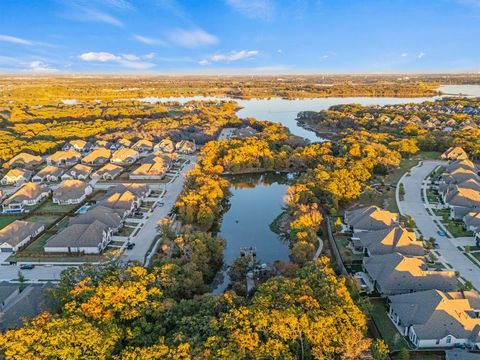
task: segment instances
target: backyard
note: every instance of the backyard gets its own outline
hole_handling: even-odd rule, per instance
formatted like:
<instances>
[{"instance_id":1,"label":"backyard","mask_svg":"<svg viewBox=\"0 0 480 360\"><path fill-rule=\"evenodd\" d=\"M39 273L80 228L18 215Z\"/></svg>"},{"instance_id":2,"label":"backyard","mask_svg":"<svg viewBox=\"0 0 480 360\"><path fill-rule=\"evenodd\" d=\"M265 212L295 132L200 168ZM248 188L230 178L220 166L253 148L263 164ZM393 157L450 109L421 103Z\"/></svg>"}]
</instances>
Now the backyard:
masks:
<instances>
[{"instance_id":1,"label":"backyard","mask_svg":"<svg viewBox=\"0 0 480 360\"><path fill-rule=\"evenodd\" d=\"M382 337L389 347L391 351L399 350L403 348L409 348L409 345L405 338L401 335L393 324L388 316L386 307L384 299L378 298L371 298L370 301L372 307L371 310L371 316L376 326Z\"/></svg>"},{"instance_id":2,"label":"backyard","mask_svg":"<svg viewBox=\"0 0 480 360\"><path fill-rule=\"evenodd\" d=\"M16 216L0 216L0 229L2 229L14 221L18 219L20 219L20 217Z\"/></svg>"}]
</instances>

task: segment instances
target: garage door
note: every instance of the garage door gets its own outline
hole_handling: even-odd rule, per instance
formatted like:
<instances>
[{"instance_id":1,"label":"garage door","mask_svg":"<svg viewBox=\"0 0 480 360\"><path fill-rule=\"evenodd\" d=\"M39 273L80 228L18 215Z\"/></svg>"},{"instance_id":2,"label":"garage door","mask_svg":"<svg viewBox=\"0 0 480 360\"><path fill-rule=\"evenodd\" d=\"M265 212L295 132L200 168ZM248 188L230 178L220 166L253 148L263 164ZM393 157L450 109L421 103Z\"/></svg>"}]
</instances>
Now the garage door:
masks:
<instances>
[{"instance_id":1,"label":"garage door","mask_svg":"<svg viewBox=\"0 0 480 360\"><path fill-rule=\"evenodd\" d=\"M2 248L1 247L0 252L13 252L13 249L11 248Z\"/></svg>"}]
</instances>

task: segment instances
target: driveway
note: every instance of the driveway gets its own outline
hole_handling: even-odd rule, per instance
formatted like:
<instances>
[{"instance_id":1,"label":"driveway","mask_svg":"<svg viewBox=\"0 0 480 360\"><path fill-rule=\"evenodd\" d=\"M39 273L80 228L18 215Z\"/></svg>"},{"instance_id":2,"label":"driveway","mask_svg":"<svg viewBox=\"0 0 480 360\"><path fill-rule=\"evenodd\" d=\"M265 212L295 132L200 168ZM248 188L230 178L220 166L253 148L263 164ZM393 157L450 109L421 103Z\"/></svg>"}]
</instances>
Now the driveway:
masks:
<instances>
[{"instance_id":1,"label":"driveway","mask_svg":"<svg viewBox=\"0 0 480 360\"><path fill-rule=\"evenodd\" d=\"M426 240L431 237L436 239L439 246L435 251L441 255L440 260L451 265L455 271L459 272L461 277L471 282L476 289L480 289L480 269L467 258L462 252L457 249L456 245L459 241L438 235L439 226L433 221L433 217L427 212L426 205L422 200L421 194L425 179L437 166L447 164L443 161L424 161L422 165L411 168L411 175L402 177L399 183L403 183L405 191L404 201L399 201L397 197L397 202L400 213L412 216L414 218L417 227Z\"/></svg>"}]
</instances>

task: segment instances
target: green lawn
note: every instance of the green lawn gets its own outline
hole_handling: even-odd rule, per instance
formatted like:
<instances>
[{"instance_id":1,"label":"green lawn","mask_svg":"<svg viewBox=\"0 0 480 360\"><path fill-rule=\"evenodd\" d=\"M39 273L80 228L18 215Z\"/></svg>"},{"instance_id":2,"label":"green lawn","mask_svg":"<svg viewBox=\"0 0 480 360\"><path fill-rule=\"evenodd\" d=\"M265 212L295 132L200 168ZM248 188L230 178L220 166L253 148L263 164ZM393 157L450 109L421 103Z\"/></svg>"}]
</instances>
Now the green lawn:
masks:
<instances>
[{"instance_id":1,"label":"green lawn","mask_svg":"<svg viewBox=\"0 0 480 360\"><path fill-rule=\"evenodd\" d=\"M362 260L363 258L362 254L354 254L347 246L349 242L347 237L343 235L339 234L334 234L335 243L336 243L339 250L341 256L345 265L353 263L352 262L352 260Z\"/></svg>"},{"instance_id":2,"label":"green lawn","mask_svg":"<svg viewBox=\"0 0 480 360\"><path fill-rule=\"evenodd\" d=\"M396 350L400 350L402 348L409 348L409 344L405 339L398 331L393 324L387 314L387 310L383 299L371 299L372 308L371 312L371 316L373 320L381 334L382 337L392 351Z\"/></svg>"},{"instance_id":3,"label":"green lawn","mask_svg":"<svg viewBox=\"0 0 480 360\"><path fill-rule=\"evenodd\" d=\"M52 235L53 234L45 233L32 242L25 248L16 254L16 256L29 256L40 253L43 253L43 248L46 243L48 240Z\"/></svg>"},{"instance_id":4,"label":"green lawn","mask_svg":"<svg viewBox=\"0 0 480 360\"><path fill-rule=\"evenodd\" d=\"M437 194L433 191L431 189L427 189L427 199L429 203L436 203L434 204L440 203L440 200L438 194Z\"/></svg>"},{"instance_id":5,"label":"green lawn","mask_svg":"<svg viewBox=\"0 0 480 360\"><path fill-rule=\"evenodd\" d=\"M34 222L38 222L42 223L46 226L48 226L52 224L58 220L59 216L57 215L37 215L33 214L26 217L25 220Z\"/></svg>"},{"instance_id":6,"label":"green lawn","mask_svg":"<svg viewBox=\"0 0 480 360\"><path fill-rule=\"evenodd\" d=\"M68 213L72 211L78 206L80 206L78 204L72 205L62 205L54 204L51 198L49 198L38 208L33 212L40 213L65 214Z\"/></svg>"},{"instance_id":7,"label":"green lawn","mask_svg":"<svg viewBox=\"0 0 480 360\"><path fill-rule=\"evenodd\" d=\"M473 235L472 231L465 230L463 222L459 221L450 220L444 221L446 220L442 221L442 222L448 230L452 235L452 236L456 238L461 237L473 237Z\"/></svg>"},{"instance_id":8,"label":"green lawn","mask_svg":"<svg viewBox=\"0 0 480 360\"><path fill-rule=\"evenodd\" d=\"M0 216L0 229L2 229L14 221L21 218L18 216Z\"/></svg>"}]
</instances>

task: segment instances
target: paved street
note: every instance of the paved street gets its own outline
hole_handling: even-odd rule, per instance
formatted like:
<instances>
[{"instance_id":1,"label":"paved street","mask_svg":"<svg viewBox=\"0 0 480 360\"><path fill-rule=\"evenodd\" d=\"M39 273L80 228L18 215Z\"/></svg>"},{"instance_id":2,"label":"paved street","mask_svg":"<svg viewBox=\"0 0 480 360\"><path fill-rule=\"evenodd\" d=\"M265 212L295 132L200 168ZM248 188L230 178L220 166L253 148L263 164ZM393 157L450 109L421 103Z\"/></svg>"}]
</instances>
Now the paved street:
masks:
<instances>
[{"instance_id":1,"label":"paved street","mask_svg":"<svg viewBox=\"0 0 480 360\"><path fill-rule=\"evenodd\" d=\"M405 176L400 180L404 184L405 192L405 196L403 201L397 201L400 213L412 216L414 219L418 228L426 239L432 237L436 239L439 246L435 251L441 255L441 260L453 266L453 270L458 271L463 278L471 282L476 289L480 289L480 269L467 258L462 252L457 249L455 239L450 239L437 233L440 229L431 216L427 211L426 206L423 202L421 197L422 185L426 177L439 165L445 165L444 161L424 161L423 165L412 168L411 172L411 176Z\"/></svg>"},{"instance_id":2,"label":"paved street","mask_svg":"<svg viewBox=\"0 0 480 360\"><path fill-rule=\"evenodd\" d=\"M184 178L185 173L192 169L196 163L196 159L193 157L190 158L190 164L184 167L179 176L176 177L174 181L166 185L166 195L159 201L164 203L163 207L157 206L145 224L136 236L131 241L135 243L135 247L131 250L125 249L124 256L124 260L135 260L144 263L146 253L152 245L153 242L157 233L156 226L157 228L157 222L168 214L174 206L175 202L183 187L185 176Z\"/></svg>"}]
</instances>

